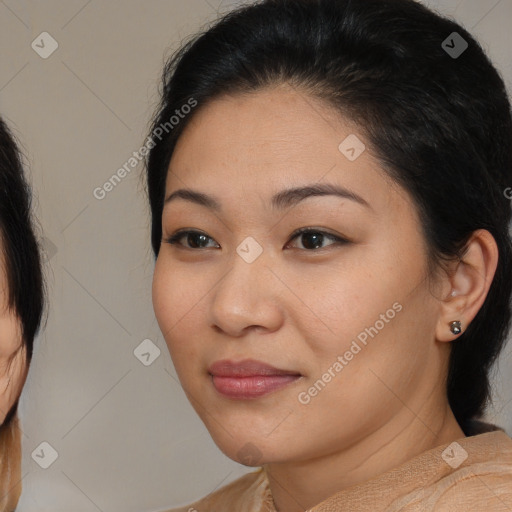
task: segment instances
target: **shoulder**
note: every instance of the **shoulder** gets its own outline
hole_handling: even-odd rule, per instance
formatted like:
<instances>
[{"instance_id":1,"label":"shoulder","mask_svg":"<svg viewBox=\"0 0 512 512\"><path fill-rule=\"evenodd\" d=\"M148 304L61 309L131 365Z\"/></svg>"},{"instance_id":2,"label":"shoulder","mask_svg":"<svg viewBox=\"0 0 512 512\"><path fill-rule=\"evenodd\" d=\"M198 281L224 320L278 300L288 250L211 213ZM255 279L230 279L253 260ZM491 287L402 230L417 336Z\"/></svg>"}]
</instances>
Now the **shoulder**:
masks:
<instances>
[{"instance_id":1,"label":"shoulder","mask_svg":"<svg viewBox=\"0 0 512 512\"><path fill-rule=\"evenodd\" d=\"M226 485L205 497L187 506L172 509L164 512L226 512L230 510L235 510L238 512L246 512L259 511L262 504L266 486L266 481L263 470L261 468L257 471L249 473Z\"/></svg>"},{"instance_id":2,"label":"shoulder","mask_svg":"<svg viewBox=\"0 0 512 512\"><path fill-rule=\"evenodd\" d=\"M487 467L471 468L454 475L455 479L451 482L447 481L444 490L441 485L435 496L436 509L468 512L485 510L495 512L508 512L512 510L512 464L501 466L488 464Z\"/></svg>"},{"instance_id":3,"label":"shoulder","mask_svg":"<svg viewBox=\"0 0 512 512\"><path fill-rule=\"evenodd\" d=\"M500 430L468 438L464 444L464 450L456 455L463 455L463 462L451 472L439 480L427 494L429 504L435 504L433 510L459 511L464 512L485 510L495 512L510 512L512 508L512 440L504 431Z\"/></svg>"}]
</instances>

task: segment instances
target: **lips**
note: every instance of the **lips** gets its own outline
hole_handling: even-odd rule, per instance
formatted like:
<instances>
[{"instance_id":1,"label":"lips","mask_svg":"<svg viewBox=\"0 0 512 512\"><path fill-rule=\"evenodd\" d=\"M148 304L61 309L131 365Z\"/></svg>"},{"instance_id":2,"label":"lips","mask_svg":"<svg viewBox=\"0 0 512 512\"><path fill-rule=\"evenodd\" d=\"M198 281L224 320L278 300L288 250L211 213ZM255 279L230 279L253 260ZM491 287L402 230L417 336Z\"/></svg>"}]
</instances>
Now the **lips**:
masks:
<instances>
[{"instance_id":1,"label":"lips","mask_svg":"<svg viewBox=\"0 0 512 512\"><path fill-rule=\"evenodd\" d=\"M221 394L229 398L238 399L251 399L258 398L272 392L282 388L300 378L301 374L295 371L276 368L266 363L256 360L248 359L243 361L235 362L228 360L220 360L211 365L208 370L212 378L212 382L216 390Z\"/></svg>"},{"instance_id":2,"label":"lips","mask_svg":"<svg viewBox=\"0 0 512 512\"><path fill-rule=\"evenodd\" d=\"M229 360L221 360L214 363L209 367L209 373L215 376L228 377L239 377L262 376L296 375L300 375L300 373L295 371L285 370L276 368L263 362L251 359L247 359L236 363Z\"/></svg>"}]
</instances>

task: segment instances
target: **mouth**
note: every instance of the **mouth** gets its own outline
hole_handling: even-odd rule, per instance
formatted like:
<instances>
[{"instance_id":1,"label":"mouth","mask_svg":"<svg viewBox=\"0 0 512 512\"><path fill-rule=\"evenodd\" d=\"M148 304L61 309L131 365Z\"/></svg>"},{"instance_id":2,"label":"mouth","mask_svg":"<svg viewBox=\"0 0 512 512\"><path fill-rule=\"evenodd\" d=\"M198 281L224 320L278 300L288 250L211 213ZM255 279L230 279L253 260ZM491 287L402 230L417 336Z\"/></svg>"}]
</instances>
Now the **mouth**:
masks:
<instances>
[{"instance_id":1,"label":"mouth","mask_svg":"<svg viewBox=\"0 0 512 512\"><path fill-rule=\"evenodd\" d=\"M218 361L211 365L208 370L211 376L213 385L217 392L226 397L234 399L253 399L261 397L284 387L299 379L302 375L296 371L276 368L266 363L250 359L237 362L233 362L229 360L224 360Z\"/></svg>"}]
</instances>

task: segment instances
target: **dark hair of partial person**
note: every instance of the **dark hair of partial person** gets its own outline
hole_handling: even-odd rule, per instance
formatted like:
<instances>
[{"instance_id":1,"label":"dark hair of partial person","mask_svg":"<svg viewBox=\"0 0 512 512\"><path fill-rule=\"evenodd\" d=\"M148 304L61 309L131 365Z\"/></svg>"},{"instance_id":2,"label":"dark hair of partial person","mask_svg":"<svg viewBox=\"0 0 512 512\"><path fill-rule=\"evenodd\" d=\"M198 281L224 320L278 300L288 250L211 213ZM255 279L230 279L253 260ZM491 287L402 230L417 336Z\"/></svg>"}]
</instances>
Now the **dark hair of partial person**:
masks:
<instances>
[{"instance_id":1,"label":"dark hair of partial person","mask_svg":"<svg viewBox=\"0 0 512 512\"><path fill-rule=\"evenodd\" d=\"M31 212L31 190L25 178L22 159L15 140L5 123L0 118L0 241L6 290L5 296L8 309L14 312L20 324L21 342L25 349L26 358L25 365L29 365L32 358L34 339L40 327L45 303L45 291L40 252L35 233ZM10 511L15 509L21 493L21 433L17 413L19 397L17 397L0 426L0 509ZM10 359L6 365L11 364L14 359Z\"/></svg>"},{"instance_id":2,"label":"dark hair of partial person","mask_svg":"<svg viewBox=\"0 0 512 512\"><path fill-rule=\"evenodd\" d=\"M7 285L7 297L8 307L15 312L21 323L22 341L26 348L27 364L31 362L34 339L41 323L44 306L44 283L41 258L31 213L31 189L26 181L21 157L14 138L4 121L0 118L0 235ZM16 413L18 400L9 411L1 428L7 427Z\"/></svg>"},{"instance_id":3,"label":"dark hair of partial person","mask_svg":"<svg viewBox=\"0 0 512 512\"><path fill-rule=\"evenodd\" d=\"M147 187L152 217L151 240L154 254L158 256L162 235L161 219L168 166L178 139L192 117L204 105L225 95L247 94L264 88L286 83L303 93L319 99L356 125L388 175L411 195L419 214L427 244L430 273L440 269L446 261L461 258L471 234L478 229L489 230L500 249L497 270L484 304L465 332L452 345L446 388L449 403L459 424L466 435L474 435L491 397L490 372L506 340L511 317L512 247L509 232L511 206L503 192L512 185L512 115L504 82L478 42L460 25L412 0L268 0L241 7L228 13L205 31L193 37L170 58L164 70L160 104L152 123L151 132L167 123L171 116L193 97L199 106L156 141L147 158ZM456 31L468 44L467 49L454 59L441 45Z\"/></svg>"}]
</instances>

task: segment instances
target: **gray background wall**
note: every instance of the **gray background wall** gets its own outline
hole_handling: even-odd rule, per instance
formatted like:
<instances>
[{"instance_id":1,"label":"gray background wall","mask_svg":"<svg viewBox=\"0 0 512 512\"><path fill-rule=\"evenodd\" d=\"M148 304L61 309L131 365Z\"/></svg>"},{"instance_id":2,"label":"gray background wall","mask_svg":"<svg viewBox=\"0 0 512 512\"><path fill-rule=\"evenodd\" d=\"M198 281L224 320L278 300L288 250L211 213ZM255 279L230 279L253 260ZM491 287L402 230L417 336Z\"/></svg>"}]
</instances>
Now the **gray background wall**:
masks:
<instances>
[{"instance_id":1,"label":"gray background wall","mask_svg":"<svg viewBox=\"0 0 512 512\"><path fill-rule=\"evenodd\" d=\"M18 512L93 512L97 511L150 512L190 502L250 470L222 456L193 411L179 385L171 361L152 312L150 287L153 264L149 247L148 217L140 182L140 165L100 201L93 196L93 189L100 187L142 146L156 99L156 89L164 59L185 37L236 3L216 0L66 0L4 0L0 2L0 111L17 133L26 153L35 195L35 204L47 251L50 310L47 328L37 341L35 355L19 407L23 428L23 493ZM429 0L427 4L456 18L478 37L512 88L512 42L511 38L512 0ZM512 352L509 348L502 358L496 375L496 403L488 418L512 432ZM148 338L162 351L159 357L147 367L134 356L135 347ZM43 56L54 43L44 35L44 48L37 35L47 31L58 44L58 49L45 60L30 46L35 39Z\"/></svg>"}]
</instances>

